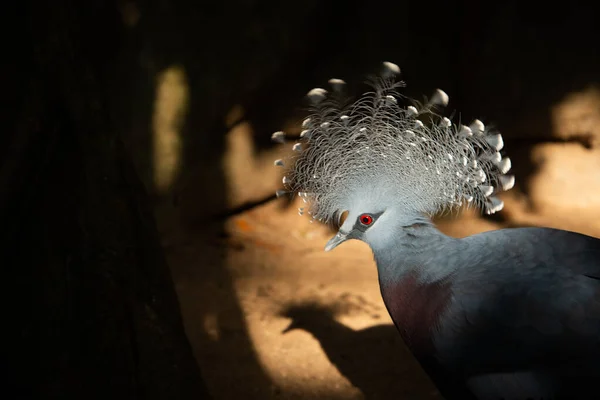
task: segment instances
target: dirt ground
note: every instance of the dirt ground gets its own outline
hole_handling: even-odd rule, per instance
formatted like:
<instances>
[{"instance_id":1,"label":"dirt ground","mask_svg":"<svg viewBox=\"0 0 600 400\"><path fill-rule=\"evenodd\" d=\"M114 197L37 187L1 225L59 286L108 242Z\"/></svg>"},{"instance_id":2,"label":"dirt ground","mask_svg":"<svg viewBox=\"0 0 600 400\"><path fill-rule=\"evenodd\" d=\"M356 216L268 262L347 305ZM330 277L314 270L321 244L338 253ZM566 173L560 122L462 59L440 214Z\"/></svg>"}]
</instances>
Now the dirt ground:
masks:
<instances>
[{"instance_id":1,"label":"dirt ground","mask_svg":"<svg viewBox=\"0 0 600 400\"><path fill-rule=\"evenodd\" d=\"M226 221L226 235L211 231L189 238L189 244L172 250L169 255L187 329L209 386L216 398L362 398L363 394L371 398L428 398L429 384L403 345L388 316L380 296L375 268L369 249L360 243L350 243L334 253L325 253L322 247L330 234L325 227L312 224L292 211L281 211L275 201ZM219 298L228 294L221 289L229 283L219 281L229 275L232 279L232 284L246 327L236 325L237 309L220 309ZM204 267L223 265L228 269L227 275L216 271L196 271L198 260L209 256L222 258ZM259 371L254 370L254 356L270 383L267 387L257 385ZM239 355L240 343L247 333L254 354ZM284 332L294 320L297 328ZM207 306L214 311L201 310Z\"/></svg>"},{"instance_id":2,"label":"dirt ground","mask_svg":"<svg viewBox=\"0 0 600 400\"><path fill-rule=\"evenodd\" d=\"M205 221L192 228L173 223L168 208L157 211L160 229L179 297L188 335L210 390L216 399L265 399L274 398L297 399L440 399L431 383L404 346L387 313L379 292L376 270L370 249L363 243L354 241L346 243L329 253L324 252L324 243L334 234L331 229L298 215L295 204L287 208L280 198L220 221ZM253 153L249 127L241 125L228 134L228 151L223 160L229 187L229 206L271 195L277 187L281 172L273 167L272 160L285 154L285 149L277 149L257 155ZM505 197L506 210L503 223L481 219L473 212L439 221L439 227L450 235L461 236L511 225L549 225L600 235L599 223L580 221L555 215L538 215L527 210L517 190L514 195Z\"/></svg>"}]
</instances>

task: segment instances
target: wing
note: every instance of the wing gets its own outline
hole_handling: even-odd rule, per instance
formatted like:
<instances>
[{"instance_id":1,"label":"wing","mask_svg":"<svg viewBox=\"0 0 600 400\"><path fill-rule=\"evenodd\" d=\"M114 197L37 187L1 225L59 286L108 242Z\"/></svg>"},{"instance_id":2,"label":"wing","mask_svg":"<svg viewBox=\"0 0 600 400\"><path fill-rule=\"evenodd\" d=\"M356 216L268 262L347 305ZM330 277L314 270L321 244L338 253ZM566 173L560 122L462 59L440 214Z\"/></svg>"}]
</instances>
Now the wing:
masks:
<instances>
[{"instance_id":1,"label":"wing","mask_svg":"<svg viewBox=\"0 0 600 400\"><path fill-rule=\"evenodd\" d=\"M540 399L549 399L553 398L554 387L551 380L544 376L530 371L521 371L517 372L492 373L473 376L467 379L466 385L478 400L496 400L500 398L507 400L521 400L529 398Z\"/></svg>"},{"instance_id":2,"label":"wing","mask_svg":"<svg viewBox=\"0 0 600 400\"><path fill-rule=\"evenodd\" d=\"M588 376L570 377L560 379L556 379L552 373L537 371L523 371L482 374L468 378L466 384L469 389L478 400L513 400L536 399L542 400L557 399L565 399L590 400L597 399L597 381Z\"/></svg>"},{"instance_id":3,"label":"wing","mask_svg":"<svg viewBox=\"0 0 600 400\"><path fill-rule=\"evenodd\" d=\"M508 399L521 391L537 398L544 398L567 389L574 390L576 382L584 373L590 382L600 378L600 285L600 240L571 232L539 228L524 228L489 232L465 239L469 249L467 253L474 255L455 277L452 306L441 326L436 342L441 362L460 371L466 377L472 390L485 398L492 392L496 399L502 395Z\"/></svg>"},{"instance_id":4,"label":"wing","mask_svg":"<svg viewBox=\"0 0 600 400\"><path fill-rule=\"evenodd\" d=\"M597 281L600 280L600 239L585 235L572 232L553 229L535 228L527 228L522 230L524 234L539 242L543 246L549 248L551 257L559 268L563 268L568 269L575 274L580 274L586 277Z\"/></svg>"},{"instance_id":5,"label":"wing","mask_svg":"<svg viewBox=\"0 0 600 400\"><path fill-rule=\"evenodd\" d=\"M505 229L472 236L474 244L489 248L502 246L505 250L502 256L508 257L522 266L526 273L531 268L535 269L540 264L547 270L563 271L578 275L583 275L593 279L600 280L600 239L586 235L568 231L546 228L520 228L516 229Z\"/></svg>"}]
</instances>

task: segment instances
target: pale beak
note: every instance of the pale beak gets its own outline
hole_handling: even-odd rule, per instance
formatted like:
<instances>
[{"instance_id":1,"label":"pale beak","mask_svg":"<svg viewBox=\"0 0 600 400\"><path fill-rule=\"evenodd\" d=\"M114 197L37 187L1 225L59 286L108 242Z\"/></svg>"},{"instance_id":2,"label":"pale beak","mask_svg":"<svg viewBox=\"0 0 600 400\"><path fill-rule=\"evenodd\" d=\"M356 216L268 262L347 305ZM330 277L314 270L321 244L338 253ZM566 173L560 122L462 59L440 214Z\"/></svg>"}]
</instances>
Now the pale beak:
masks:
<instances>
[{"instance_id":1,"label":"pale beak","mask_svg":"<svg viewBox=\"0 0 600 400\"><path fill-rule=\"evenodd\" d=\"M340 231L337 234L328 241L325 247L325 251L327 252L333 249L343 242L347 240L348 238L348 234L345 234Z\"/></svg>"}]
</instances>

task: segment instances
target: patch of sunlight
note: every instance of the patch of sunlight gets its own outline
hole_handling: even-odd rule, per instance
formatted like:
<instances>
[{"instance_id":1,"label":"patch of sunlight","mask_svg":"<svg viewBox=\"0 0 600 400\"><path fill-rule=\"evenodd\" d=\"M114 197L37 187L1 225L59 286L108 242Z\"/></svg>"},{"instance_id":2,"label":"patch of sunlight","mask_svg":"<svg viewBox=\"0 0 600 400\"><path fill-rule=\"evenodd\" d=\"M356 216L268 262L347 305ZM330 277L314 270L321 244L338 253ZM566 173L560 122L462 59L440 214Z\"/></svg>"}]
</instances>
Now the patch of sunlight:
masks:
<instances>
[{"instance_id":1,"label":"patch of sunlight","mask_svg":"<svg viewBox=\"0 0 600 400\"><path fill-rule=\"evenodd\" d=\"M548 143L536 146L531 153L532 160L538 167L536 174L530 181L531 200L537 209L556 214L557 210L563 209L571 215L572 220L597 218L600 207L600 174L591 172L600 170L600 87L590 86L584 90L567 94L562 100L551 108L550 114L554 136L566 139L581 139L593 148L587 149L579 143Z\"/></svg>"},{"instance_id":2,"label":"patch of sunlight","mask_svg":"<svg viewBox=\"0 0 600 400\"><path fill-rule=\"evenodd\" d=\"M218 341L220 338L220 334L218 316L214 313L209 313L204 316L203 323L204 329L207 335L214 341Z\"/></svg>"},{"instance_id":3,"label":"patch of sunlight","mask_svg":"<svg viewBox=\"0 0 600 400\"><path fill-rule=\"evenodd\" d=\"M551 117L553 128L553 134L558 137L567 138L575 136L583 136L588 135L593 137L593 141L596 146L600 146L600 88L592 86L584 90L568 94L562 101L552 107L551 112Z\"/></svg>"},{"instance_id":4,"label":"patch of sunlight","mask_svg":"<svg viewBox=\"0 0 600 400\"><path fill-rule=\"evenodd\" d=\"M226 115L224 121L226 127L230 129L238 123L241 122L244 116L245 112L244 108L240 105L235 105L237 106L232 107Z\"/></svg>"},{"instance_id":5,"label":"patch of sunlight","mask_svg":"<svg viewBox=\"0 0 600 400\"><path fill-rule=\"evenodd\" d=\"M281 177L284 171L279 167L275 167L273 163L275 159L284 157L285 153L284 148L277 146L272 149L257 153L254 143L252 126L246 121L235 123L243 115L240 107L234 107L229 114L225 122L233 126L226 135L226 150L222 160L223 170L226 178L228 206L235 207L246 202L259 200L274 193L281 185Z\"/></svg>"},{"instance_id":6,"label":"patch of sunlight","mask_svg":"<svg viewBox=\"0 0 600 400\"><path fill-rule=\"evenodd\" d=\"M600 148L586 149L578 143L568 143L562 144L549 143L535 146L531 154L532 159L538 167L535 175L530 179L530 200L536 211L559 219L561 214L567 219L591 225L600 226L600 181L600 174L593 171L600 171Z\"/></svg>"},{"instance_id":7,"label":"patch of sunlight","mask_svg":"<svg viewBox=\"0 0 600 400\"><path fill-rule=\"evenodd\" d=\"M540 225L562 229L571 230L593 235L600 231L600 174L593 171L600 171L600 87L592 85L583 90L566 94L563 98L549 109L549 116L552 126L552 136L566 139L565 143L548 142L535 145L529 155L535 168L535 174L529 179L527 207L524 212L513 213L513 220L520 224ZM505 208L515 210L516 208L508 206Z\"/></svg>"},{"instance_id":8,"label":"patch of sunlight","mask_svg":"<svg viewBox=\"0 0 600 400\"><path fill-rule=\"evenodd\" d=\"M287 391L293 390L294 386L298 385L304 393L312 393L317 398L330 398L326 394L341 398L360 398L360 393L338 370L328 358L320 343L312 334L302 330L296 330L286 333L281 333L290 323L288 319L270 318L257 321L251 318L249 326L253 341L261 364L275 385L283 388Z\"/></svg>"},{"instance_id":9,"label":"patch of sunlight","mask_svg":"<svg viewBox=\"0 0 600 400\"><path fill-rule=\"evenodd\" d=\"M181 159L182 144L181 133L188 108L189 98L189 89L185 70L180 66L175 65L164 70L158 74L156 84L156 94L152 122L153 144L153 174L155 190L160 194L167 193L171 188L179 172Z\"/></svg>"}]
</instances>

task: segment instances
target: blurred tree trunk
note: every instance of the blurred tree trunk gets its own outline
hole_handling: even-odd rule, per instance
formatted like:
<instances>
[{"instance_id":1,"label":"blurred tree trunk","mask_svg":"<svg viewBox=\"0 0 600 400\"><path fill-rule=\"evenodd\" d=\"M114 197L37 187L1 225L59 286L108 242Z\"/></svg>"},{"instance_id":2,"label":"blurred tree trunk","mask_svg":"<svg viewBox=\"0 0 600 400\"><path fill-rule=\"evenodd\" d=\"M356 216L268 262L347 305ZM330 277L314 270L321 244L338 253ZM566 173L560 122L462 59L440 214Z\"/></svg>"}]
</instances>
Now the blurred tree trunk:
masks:
<instances>
[{"instance_id":1,"label":"blurred tree trunk","mask_svg":"<svg viewBox=\"0 0 600 400\"><path fill-rule=\"evenodd\" d=\"M5 237L0 243L7 310L3 325L9 334L4 357L9 386L18 398L55 398L200 399L208 397L184 331L177 298L159 241L147 196L120 141L119 124L114 121L111 99L122 94L122 83L117 77L119 47L125 32L117 11L117 4L110 1L34 1L16 6L13 21L17 22L12 63L4 97L13 105L4 111L6 133L0 140L0 219Z\"/></svg>"}]
</instances>

